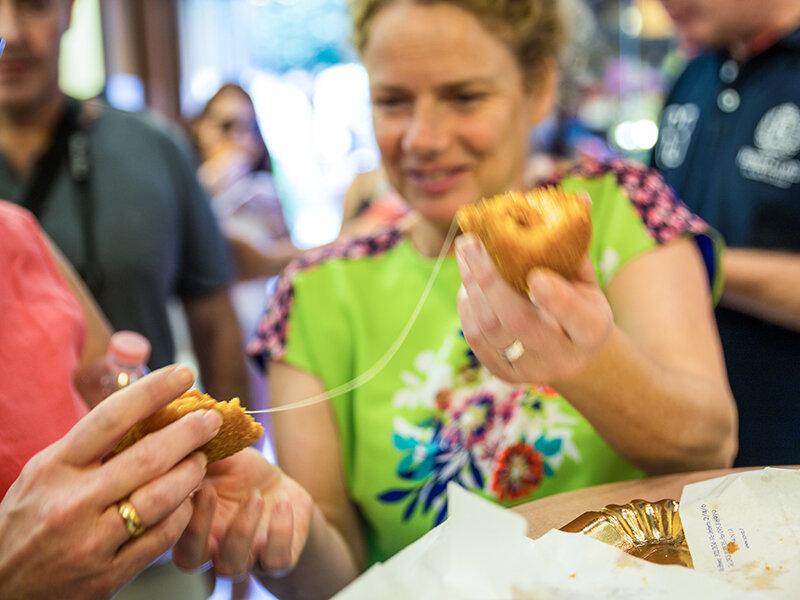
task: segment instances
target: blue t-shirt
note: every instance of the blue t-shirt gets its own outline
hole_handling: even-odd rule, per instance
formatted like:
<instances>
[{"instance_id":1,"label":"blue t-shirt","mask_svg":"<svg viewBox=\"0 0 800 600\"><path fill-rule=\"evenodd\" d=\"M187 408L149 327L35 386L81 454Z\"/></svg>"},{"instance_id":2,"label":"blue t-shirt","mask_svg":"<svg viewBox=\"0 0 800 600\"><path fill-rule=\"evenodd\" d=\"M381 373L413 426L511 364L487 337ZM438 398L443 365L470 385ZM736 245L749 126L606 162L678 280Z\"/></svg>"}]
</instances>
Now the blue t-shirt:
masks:
<instances>
[{"instance_id":1,"label":"blue t-shirt","mask_svg":"<svg viewBox=\"0 0 800 600\"><path fill-rule=\"evenodd\" d=\"M725 54L703 54L690 63L671 91L662 115L659 139L653 161L689 207L723 235L728 246L800 252L800 28L741 65ZM720 306L716 312L730 380L740 413L739 452L736 465L793 464L800 462L800 408L796 400L800 391L800 334Z\"/></svg>"}]
</instances>

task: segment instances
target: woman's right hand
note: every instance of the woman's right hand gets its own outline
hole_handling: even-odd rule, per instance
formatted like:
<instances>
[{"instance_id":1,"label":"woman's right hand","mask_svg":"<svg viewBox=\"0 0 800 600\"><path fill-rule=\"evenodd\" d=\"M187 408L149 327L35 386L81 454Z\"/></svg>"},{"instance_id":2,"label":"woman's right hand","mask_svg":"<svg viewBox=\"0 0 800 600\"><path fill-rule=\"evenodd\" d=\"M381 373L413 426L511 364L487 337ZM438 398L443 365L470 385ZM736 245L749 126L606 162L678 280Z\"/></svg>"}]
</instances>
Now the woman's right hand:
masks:
<instances>
[{"instance_id":1,"label":"woman's right hand","mask_svg":"<svg viewBox=\"0 0 800 600\"><path fill-rule=\"evenodd\" d=\"M296 564L309 536L314 505L309 493L251 447L228 458L210 465L204 484L194 498L195 512L181 539L173 550L173 560L182 569L194 568L212 560L216 572L227 577L251 571L262 577L279 577L289 572Z\"/></svg>"},{"instance_id":2,"label":"woman's right hand","mask_svg":"<svg viewBox=\"0 0 800 600\"><path fill-rule=\"evenodd\" d=\"M192 515L191 493L199 487L206 469L206 456L193 451L212 438L220 428L221 416L214 411L197 411L148 436L121 453L103 461L130 427L184 392L192 383L195 375L188 367L172 367L161 369L109 397L76 424L62 439L43 450L29 461L0 504L0 597L7 599L97 599L109 597L176 542ZM145 528L141 534L132 536L119 512L119 502L129 500Z\"/></svg>"}]
</instances>

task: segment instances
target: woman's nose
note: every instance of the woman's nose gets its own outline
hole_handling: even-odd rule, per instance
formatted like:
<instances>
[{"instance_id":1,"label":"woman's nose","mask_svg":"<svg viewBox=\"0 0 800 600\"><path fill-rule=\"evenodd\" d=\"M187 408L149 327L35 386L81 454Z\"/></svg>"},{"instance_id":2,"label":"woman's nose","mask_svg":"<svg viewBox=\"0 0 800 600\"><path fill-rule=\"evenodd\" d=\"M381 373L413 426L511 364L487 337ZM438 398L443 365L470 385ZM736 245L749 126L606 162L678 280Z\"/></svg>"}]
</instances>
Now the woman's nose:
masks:
<instances>
[{"instance_id":1,"label":"woman's nose","mask_svg":"<svg viewBox=\"0 0 800 600\"><path fill-rule=\"evenodd\" d=\"M442 151L448 143L448 135L446 129L446 121L436 105L431 103L417 103L414 107L408 126L403 139L403 146L405 151L420 154L429 154Z\"/></svg>"}]
</instances>

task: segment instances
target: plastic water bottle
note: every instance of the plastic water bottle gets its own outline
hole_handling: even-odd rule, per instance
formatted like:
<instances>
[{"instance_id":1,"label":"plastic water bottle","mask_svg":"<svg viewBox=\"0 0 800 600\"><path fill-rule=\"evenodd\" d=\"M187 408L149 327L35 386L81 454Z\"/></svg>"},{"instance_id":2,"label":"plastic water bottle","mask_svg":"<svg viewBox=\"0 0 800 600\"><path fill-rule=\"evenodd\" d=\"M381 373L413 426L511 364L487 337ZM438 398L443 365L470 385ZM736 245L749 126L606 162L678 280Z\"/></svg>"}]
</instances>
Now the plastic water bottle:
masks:
<instances>
[{"instance_id":1,"label":"plastic water bottle","mask_svg":"<svg viewBox=\"0 0 800 600\"><path fill-rule=\"evenodd\" d=\"M147 338L138 333L131 331L120 331L112 334L106 357L106 365L107 371L103 376L101 380L104 398L147 374L149 370L146 365L151 353L151 346Z\"/></svg>"}]
</instances>

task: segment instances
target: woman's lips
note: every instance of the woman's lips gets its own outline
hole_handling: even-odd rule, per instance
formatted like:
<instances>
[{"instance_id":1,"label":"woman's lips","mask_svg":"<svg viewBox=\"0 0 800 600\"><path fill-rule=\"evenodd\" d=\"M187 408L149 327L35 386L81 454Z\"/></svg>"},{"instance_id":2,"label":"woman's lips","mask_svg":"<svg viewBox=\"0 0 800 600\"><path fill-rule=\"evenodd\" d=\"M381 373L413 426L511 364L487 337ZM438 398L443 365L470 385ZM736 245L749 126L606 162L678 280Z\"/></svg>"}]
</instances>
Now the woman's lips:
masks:
<instances>
[{"instance_id":1,"label":"woman's lips","mask_svg":"<svg viewBox=\"0 0 800 600\"><path fill-rule=\"evenodd\" d=\"M454 168L449 168L418 170L411 169L407 171L407 176L418 189L423 192L429 194L435 194L442 193L447 191L456 185L465 171L463 168L456 167Z\"/></svg>"}]
</instances>

